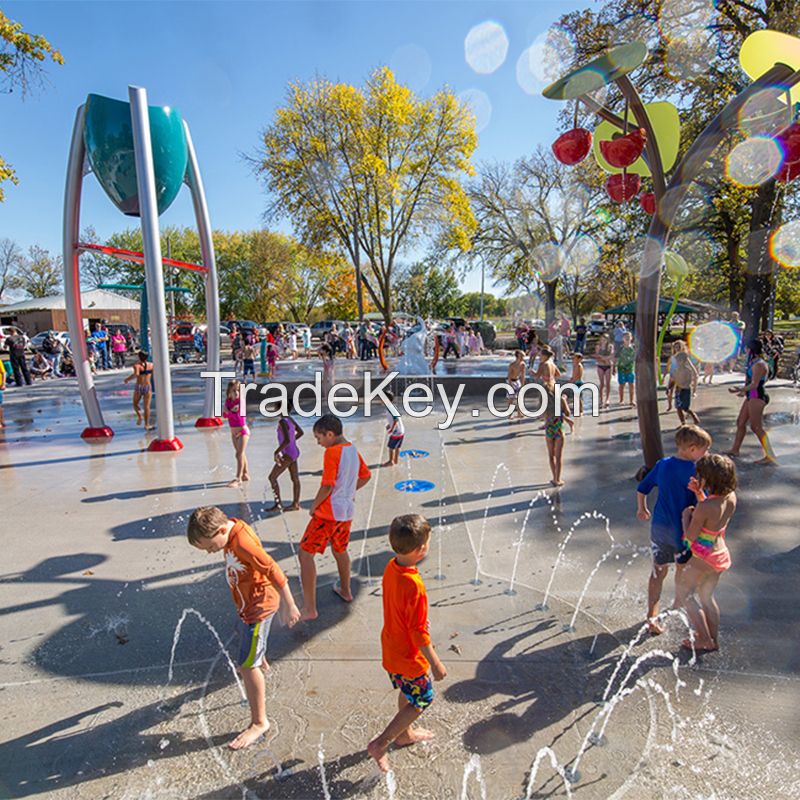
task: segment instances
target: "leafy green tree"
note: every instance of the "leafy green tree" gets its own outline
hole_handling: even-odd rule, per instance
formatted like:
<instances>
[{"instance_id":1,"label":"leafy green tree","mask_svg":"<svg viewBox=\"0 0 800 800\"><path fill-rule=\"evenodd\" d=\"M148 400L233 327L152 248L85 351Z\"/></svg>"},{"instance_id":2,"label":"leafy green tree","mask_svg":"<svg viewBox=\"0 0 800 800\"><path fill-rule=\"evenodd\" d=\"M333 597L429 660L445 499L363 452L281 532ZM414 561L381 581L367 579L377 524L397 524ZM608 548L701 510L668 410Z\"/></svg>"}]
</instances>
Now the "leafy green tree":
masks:
<instances>
[{"instance_id":1,"label":"leafy green tree","mask_svg":"<svg viewBox=\"0 0 800 800\"><path fill-rule=\"evenodd\" d=\"M474 117L449 89L442 89L429 98L416 97L410 89L397 83L390 68L377 69L362 88L318 78L308 84L290 83L286 104L277 110L260 146L256 168L272 198L267 212L271 218L289 216L300 239L314 248L334 245L355 264L360 263L362 252L366 257L365 284L372 300L388 322L392 313L392 276L401 253L417 238L435 229L444 230L447 241L455 247L467 249L476 224L461 179L473 171L469 160L477 144Z\"/></svg>"},{"instance_id":2,"label":"leafy green tree","mask_svg":"<svg viewBox=\"0 0 800 800\"><path fill-rule=\"evenodd\" d=\"M509 315L509 304L507 298L499 298L491 293L484 293L484 315L487 317L503 317ZM463 315L471 319L476 319L480 316L481 302L481 292L469 292L463 294L460 299L460 303Z\"/></svg>"},{"instance_id":3,"label":"leafy green tree","mask_svg":"<svg viewBox=\"0 0 800 800\"><path fill-rule=\"evenodd\" d=\"M22 257L10 281L10 288L16 288L22 290L31 298L42 298L53 294L61 287L63 274L62 261L60 256L54 257L45 249L33 244L29 249L27 255Z\"/></svg>"},{"instance_id":4,"label":"leafy green tree","mask_svg":"<svg viewBox=\"0 0 800 800\"><path fill-rule=\"evenodd\" d=\"M463 311L462 295L457 277L452 267L442 267L430 262L417 262L403 271L395 283L395 287L398 309L406 313L417 315L427 318L439 318L458 315Z\"/></svg>"},{"instance_id":5,"label":"leafy green tree","mask_svg":"<svg viewBox=\"0 0 800 800\"><path fill-rule=\"evenodd\" d=\"M63 56L41 35L30 34L24 31L21 24L10 19L0 10L0 91L10 93L16 88L20 89L23 97L38 83L43 79L43 62L50 59L53 63L64 64ZM0 203L4 200L3 182L18 184L18 178L12 166L0 155Z\"/></svg>"},{"instance_id":6,"label":"leafy green tree","mask_svg":"<svg viewBox=\"0 0 800 800\"><path fill-rule=\"evenodd\" d=\"M0 239L0 299L2 299L7 289L13 288L14 277L21 265L23 260L23 255L22 251L15 241L8 238Z\"/></svg>"}]
</instances>

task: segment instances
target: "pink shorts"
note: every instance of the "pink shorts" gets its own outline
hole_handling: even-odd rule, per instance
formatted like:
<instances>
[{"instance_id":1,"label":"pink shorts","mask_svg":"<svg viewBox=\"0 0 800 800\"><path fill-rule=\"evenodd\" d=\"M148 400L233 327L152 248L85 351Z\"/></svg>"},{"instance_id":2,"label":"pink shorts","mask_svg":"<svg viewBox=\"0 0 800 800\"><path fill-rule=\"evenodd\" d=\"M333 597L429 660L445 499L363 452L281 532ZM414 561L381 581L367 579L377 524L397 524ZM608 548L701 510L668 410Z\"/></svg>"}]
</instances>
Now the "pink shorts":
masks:
<instances>
[{"instance_id":1,"label":"pink shorts","mask_svg":"<svg viewBox=\"0 0 800 800\"><path fill-rule=\"evenodd\" d=\"M693 556L699 558L709 565L714 570L721 573L729 569L732 563L728 548L724 544L721 548L709 550L701 547L695 548L694 542L692 545L692 552Z\"/></svg>"}]
</instances>

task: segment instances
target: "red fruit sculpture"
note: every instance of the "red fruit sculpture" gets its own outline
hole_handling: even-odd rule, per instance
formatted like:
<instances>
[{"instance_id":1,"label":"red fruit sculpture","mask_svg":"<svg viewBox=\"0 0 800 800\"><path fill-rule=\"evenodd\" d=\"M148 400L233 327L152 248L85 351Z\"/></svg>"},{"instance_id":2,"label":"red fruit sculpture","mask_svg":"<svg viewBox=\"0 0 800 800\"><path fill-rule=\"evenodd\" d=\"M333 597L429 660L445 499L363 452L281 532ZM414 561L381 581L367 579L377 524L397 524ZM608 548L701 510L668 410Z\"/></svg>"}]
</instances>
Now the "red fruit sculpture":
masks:
<instances>
[{"instance_id":1,"label":"red fruit sculpture","mask_svg":"<svg viewBox=\"0 0 800 800\"><path fill-rule=\"evenodd\" d=\"M640 194L639 201L641 207L647 214L652 216L655 212L656 208L656 199L654 193L650 192Z\"/></svg>"},{"instance_id":2,"label":"red fruit sculpture","mask_svg":"<svg viewBox=\"0 0 800 800\"><path fill-rule=\"evenodd\" d=\"M566 132L559 137L551 146L556 159L568 166L574 165L584 160L590 151L592 143L592 133L586 129L578 127Z\"/></svg>"},{"instance_id":3,"label":"red fruit sculpture","mask_svg":"<svg viewBox=\"0 0 800 800\"><path fill-rule=\"evenodd\" d=\"M625 203L634 197L639 193L641 186L641 179L639 175L633 174L622 173L610 175L605 184L606 192L613 201L619 203Z\"/></svg>"},{"instance_id":4,"label":"red fruit sculpture","mask_svg":"<svg viewBox=\"0 0 800 800\"><path fill-rule=\"evenodd\" d=\"M600 141L599 146L603 157L612 167L623 168L630 166L640 157L646 142L646 131L642 128L638 128L625 135L609 141Z\"/></svg>"}]
</instances>

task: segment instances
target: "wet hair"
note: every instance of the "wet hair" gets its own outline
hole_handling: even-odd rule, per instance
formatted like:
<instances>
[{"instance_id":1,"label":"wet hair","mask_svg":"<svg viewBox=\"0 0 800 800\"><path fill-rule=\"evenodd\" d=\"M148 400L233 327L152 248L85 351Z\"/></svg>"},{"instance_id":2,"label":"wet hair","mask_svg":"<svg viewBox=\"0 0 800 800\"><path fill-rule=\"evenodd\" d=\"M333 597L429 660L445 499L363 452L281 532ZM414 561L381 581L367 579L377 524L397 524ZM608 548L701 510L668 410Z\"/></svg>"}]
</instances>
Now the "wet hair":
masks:
<instances>
[{"instance_id":1,"label":"wet hair","mask_svg":"<svg viewBox=\"0 0 800 800\"><path fill-rule=\"evenodd\" d=\"M525 353L521 350L517 349L514 352L514 357L517 358L522 357L524 358Z\"/></svg>"},{"instance_id":2,"label":"wet hair","mask_svg":"<svg viewBox=\"0 0 800 800\"><path fill-rule=\"evenodd\" d=\"M717 454L707 454L700 458L696 464L697 477L702 481L703 487L711 494L721 496L727 495L736 490L737 484L737 478L735 464L729 457Z\"/></svg>"},{"instance_id":3,"label":"wet hair","mask_svg":"<svg viewBox=\"0 0 800 800\"><path fill-rule=\"evenodd\" d=\"M583 359L583 354L579 352L573 352L571 355L572 358L582 362Z\"/></svg>"},{"instance_id":4,"label":"wet hair","mask_svg":"<svg viewBox=\"0 0 800 800\"><path fill-rule=\"evenodd\" d=\"M390 526L389 535L390 544L394 552L403 555L410 553L422 546L430 539L431 525L426 518L418 514L406 514L394 518Z\"/></svg>"},{"instance_id":5,"label":"wet hair","mask_svg":"<svg viewBox=\"0 0 800 800\"><path fill-rule=\"evenodd\" d=\"M702 428L696 425L684 425L679 427L675 434L675 443L678 448L685 446L710 447L712 443L712 438L709 433Z\"/></svg>"},{"instance_id":6,"label":"wet hair","mask_svg":"<svg viewBox=\"0 0 800 800\"><path fill-rule=\"evenodd\" d=\"M341 436L343 432L343 428L342 421L336 416L330 413L326 413L317 420L314 425L313 428L314 433L325 433L330 432L337 436Z\"/></svg>"},{"instance_id":7,"label":"wet hair","mask_svg":"<svg viewBox=\"0 0 800 800\"><path fill-rule=\"evenodd\" d=\"M753 339L748 345L748 349L753 355L757 356L761 356L763 352L763 343L758 339Z\"/></svg>"},{"instance_id":8,"label":"wet hair","mask_svg":"<svg viewBox=\"0 0 800 800\"><path fill-rule=\"evenodd\" d=\"M202 539L207 539L216 535L218 531L222 526L226 525L229 520L226 514L219 508L215 506L204 506L196 509L191 515L188 523L187 532L188 541L193 545L199 544Z\"/></svg>"},{"instance_id":9,"label":"wet hair","mask_svg":"<svg viewBox=\"0 0 800 800\"><path fill-rule=\"evenodd\" d=\"M147 353L142 350L138 350L137 355L138 359L143 363L147 363Z\"/></svg>"},{"instance_id":10,"label":"wet hair","mask_svg":"<svg viewBox=\"0 0 800 800\"><path fill-rule=\"evenodd\" d=\"M240 382L236 379L229 381L227 386L226 393L226 398L233 398L237 394L239 390Z\"/></svg>"},{"instance_id":11,"label":"wet hair","mask_svg":"<svg viewBox=\"0 0 800 800\"><path fill-rule=\"evenodd\" d=\"M545 360L554 356L553 350L549 346L545 345L539 349L539 353L540 357L543 356L545 357Z\"/></svg>"}]
</instances>

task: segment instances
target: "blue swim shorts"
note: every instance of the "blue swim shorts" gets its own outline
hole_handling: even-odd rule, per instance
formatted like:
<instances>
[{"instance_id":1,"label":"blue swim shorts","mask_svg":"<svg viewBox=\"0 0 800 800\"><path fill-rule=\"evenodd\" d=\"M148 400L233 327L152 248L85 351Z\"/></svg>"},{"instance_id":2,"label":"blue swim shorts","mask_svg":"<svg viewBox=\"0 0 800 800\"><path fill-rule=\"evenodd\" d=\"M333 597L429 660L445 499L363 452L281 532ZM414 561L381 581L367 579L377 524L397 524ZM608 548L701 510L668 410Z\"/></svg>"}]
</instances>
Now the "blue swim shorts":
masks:
<instances>
[{"instance_id":1,"label":"blue swim shorts","mask_svg":"<svg viewBox=\"0 0 800 800\"><path fill-rule=\"evenodd\" d=\"M253 668L259 666L262 660L266 655L267 641L274 613L263 620L250 624L243 622L240 618L237 625L239 637L239 647L238 662L240 667L247 668Z\"/></svg>"},{"instance_id":2,"label":"blue swim shorts","mask_svg":"<svg viewBox=\"0 0 800 800\"><path fill-rule=\"evenodd\" d=\"M434 693L431 679L429 675L427 674L414 678L408 678L399 674L389 673L390 680L393 687L399 689L403 694L411 706L415 707L421 711L428 707L433 701Z\"/></svg>"},{"instance_id":3,"label":"blue swim shorts","mask_svg":"<svg viewBox=\"0 0 800 800\"><path fill-rule=\"evenodd\" d=\"M617 377L618 383L619 385L632 384L634 383L634 372L627 372L619 371Z\"/></svg>"}]
</instances>

